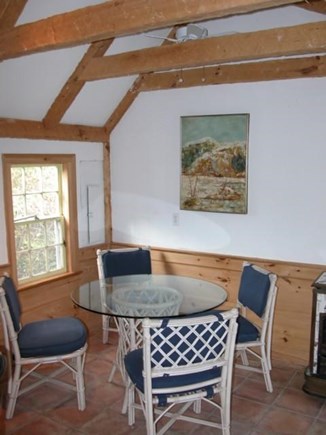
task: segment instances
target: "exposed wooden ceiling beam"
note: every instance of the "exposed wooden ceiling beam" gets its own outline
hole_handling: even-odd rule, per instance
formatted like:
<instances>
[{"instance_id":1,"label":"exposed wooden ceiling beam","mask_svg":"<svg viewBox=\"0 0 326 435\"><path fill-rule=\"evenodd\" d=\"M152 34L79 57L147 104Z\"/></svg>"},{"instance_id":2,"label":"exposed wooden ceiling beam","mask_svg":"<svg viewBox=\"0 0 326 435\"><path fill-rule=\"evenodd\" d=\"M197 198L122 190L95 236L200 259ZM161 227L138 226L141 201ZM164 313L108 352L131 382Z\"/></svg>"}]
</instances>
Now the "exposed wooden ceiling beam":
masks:
<instances>
[{"instance_id":1,"label":"exposed wooden ceiling beam","mask_svg":"<svg viewBox=\"0 0 326 435\"><path fill-rule=\"evenodd\" d=\"M10 0L0 0L0 19L4 13L4 12L7 8L8 4L9 4Z\"/></svg>"},{"instance_id":2,"label":"exposed wooden ceiling beam","mask_svg":"<svg viewBox=\"0 0 326 435\"><path fill-rule=\"evenodd\" d=\"M21 14L28 0L0 0L0 27L1 31L12 28L15 25L17 20Z\"/></svg>"},{"instance_id":3,"label":"exposed wooden ceiling beam","mask_svg":"<svg viewBox=\"0 0 326 435\"><path fill-rule=\"evenodd\" d=\"M296 3L298 0L187 0L122 0L118 1L110 1L47 18L36 22L22 25L2 33L0 39L0 60L17 57L24 55L38 52L83 44L119 36L138 33L143 31L166 27L191 21L193 22L243 13Z\"/></svg>"},{"instance_id":4,"label":"exposed wooden ceiling beam","mask_svg":"<svg viewBox=\"0 0 326 435\"><path fill-rule=\"evenodd\" d=\"M106 122L104 127L108 135L109 135L127 111L139 94L139 90L142 80L141 76L136 79L132 87L129 89L116 108L113 113Z\"/></svg>"},{"instance_id":5,"label":"exposed wooden ceiling beam","mask_svg":"<svg viewBox=\"0 0 326 435\"><path fill-rule=\"evenodd\" d=\"M81 80L96 80L157 71L164 71L233 62L294 55L321 53L326 51L326 22L320 22L301 25L219 37L215 37L165 46L151 48L93 59L80 75Z\"/></svg>"},{"instance_id":6,"label":"exposed wooden ceiling beam","mask_svg":"<svg viewBox=\"0 0 326 435\"><path fill-rule=\"evenodd\" d=\"M303 1L302 3L298 3L298 6L305 9L310 11L319 13L324 14L326 14L326 1L324 0L311 0L307 1Z\"/></svg>"},{"instance_id":7,"label":"exposed wooden ceiling beam","mask_svg":"<svg viewBox=\"0 0 326 435\"><path fill-rule=\"evenodd\" d=\"M76 68L65 84L48 111L43 121L47 125L53 125L60 122L60 121L84 85L86 81L77 81L80 74L92 59L96 57L103 56L114 40L112 39L105 41L101 41L91 44Z\"/></svg>"},{"instance_id":8,"label":"exposed wooden ceiling beam","mask_svg":"<svg viewBox=\"0 0 326 435\"><path fill-rule=\"evenodd\" d=\"M97 127L77 125L59 124L52 128L51 127L47 127L41 122L36 121L0 118L0 137L13 138L41 139L50 140L63 140L72 141L95 142L105 142L108 138L107 134L103 128Z\"/></svg>"},{"instance_id":9,"label":"exposed wooden ceiling beam","mask_svg":"<svg viewBox=\"0 0 326 435\"><path fill-rule=\"evenodd\" d=\"M176 72L153 73L140 76L134 85L128 92L119 105L116 110L103 127L96 127L76 125L59 124L54 127L47 127L41 122L0 118L0 137L74 141L93 142L106 142L109 135L140 92L199 86L223 84L252 82L299 78L326 77L326 56L309 57L246 63L231 65L223 65L216 67L199 68Z\"/></svg>"},{"instance_id":10,"label":"exposed wooden ceiling beam","mask_svg":"<svg viewBox=\"0 0 326 435\"><path fill-rule=\"evenodd\" d=\"M142 84L143 76L139 75L113 112L104 125L104 127L108 134L109 135L127 111L139 94L139 90ZM170 31L168 35L167 34L167 39L163 40L162 45L167 45L171 44L170 39L175 39L176 31L177 27L175 25Z\"/></svg>"},{"instance_id":11,"label":"exposed wooden ceiling beam","mask_svg":"<svg viewBox=\"0 0 326 435\"><path fill-rule=\"evenodd\" d=\"M104 126L109 136L136 98L141 92L194 87L212 85L255 82L275 80L294 79L299 78L326 77L326 56L314 56L312 57L307 57L278 60L245 63L230 65L223 65L216 67L209 67L197 68L180 71L153 73L149 73L139 76L135 84L127 93Z\"/></svg>"},{"instance_id":12,"label":"exposed wooden ceiling beam","mask_svg":"<svg viewBox=\"0 0 326 435\"><path fill-rule=\"evenodd\" d=\"M179 71L143 74L139 91L151 91L169 89L185 88L199 86L238 83L254 82L289 79L319 77L326 77L326 56L315 56L311 57L307 57L246 63L191 69L180 72Z\"/></svg>"}]
</instances>

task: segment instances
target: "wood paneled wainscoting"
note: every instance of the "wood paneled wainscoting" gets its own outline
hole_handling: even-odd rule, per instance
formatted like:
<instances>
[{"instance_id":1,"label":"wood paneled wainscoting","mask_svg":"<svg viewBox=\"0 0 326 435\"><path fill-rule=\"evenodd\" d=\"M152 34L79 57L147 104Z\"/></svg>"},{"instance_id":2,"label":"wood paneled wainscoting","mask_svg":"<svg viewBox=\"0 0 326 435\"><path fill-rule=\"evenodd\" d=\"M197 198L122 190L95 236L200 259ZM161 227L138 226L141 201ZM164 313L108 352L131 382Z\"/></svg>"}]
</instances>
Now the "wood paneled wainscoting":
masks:
<instances>
[{"instance_id":1,"label":"wood paneled wainscoting","mask_svg":"<svg viewBox=\"0 0 326 435\"><path fill-rule=\"evenodd\" d=\"M275 273L278 277L278 292L275 313L273 335L273 354L279 358L295 364L307 364L309 359L312 302L312 284L318 275L325 270L326 266L261 259L226 256L209 253L189 252L156 248L151 247L152 257L153 273L167 273L202 278L219 284L227 290L229 297L223 308L228 308L235 305L237 297L243 260L250 261Z\"/></svg>"},{"instance_id":2,"label":"wood paneled wainscoting","mask_svg":"<svg viewBox=\"0 0 326 435\"><path fill-rule=\"evenodd\" d=\"M275 356L287 362L306 365L309 359L312 301L312 283L325 268L321 265L303 264L272 260L226 256L210 253L191 252L151 247L153 273L164 274L175 274L200 278L220 284L227 290L229 297L223 308L228 308L235 305L237 297L242 266L244 260L253 262L277 274L278 278L278 291L275 314L272 351ZM66 315L78 315L78 310L73 305L70 299L70 293L73 287L85 282L97 279L96 248L104 248L104 244L79 249L79 261L80 273L70 275L65 278L24 290L20 293L24 314L24 321L31 321L36 319ZM115 244L114 247L124 247L127 245Z\"/></svg>"}]
</instances>

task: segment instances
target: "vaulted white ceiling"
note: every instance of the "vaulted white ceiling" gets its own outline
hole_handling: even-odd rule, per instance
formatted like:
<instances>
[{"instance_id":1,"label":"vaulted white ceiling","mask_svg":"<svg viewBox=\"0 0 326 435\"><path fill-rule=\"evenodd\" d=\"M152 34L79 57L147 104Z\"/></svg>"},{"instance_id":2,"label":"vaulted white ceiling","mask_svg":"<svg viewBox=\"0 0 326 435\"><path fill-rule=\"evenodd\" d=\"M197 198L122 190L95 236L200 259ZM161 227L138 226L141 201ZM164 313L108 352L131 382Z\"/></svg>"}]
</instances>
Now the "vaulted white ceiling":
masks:
<instances>
[{"instance_id":1,"label":"vaulted white ceiling","mask_svg":"<svg viewBox=\"0 0 326 435\"><path fill-rule=\"evenodd\" d=\"M5 60L0 63L0 117L40 121L44 118L54 100L82 58L89 46L83 45L76 47L54 50ZM82 89L62 119L62 123L98 126L102 126L114 111L121 100L135 80L136 76L122 77L86 82ZM325 19L325 15L303 9L296 6L286 6L258 12L207 21L200 24L207 28L210 36L233 33L251 32L269 28L283 27L321 21ZM18 20L17 25L33 22L57 14L91 5L102 3L94 0L29 0ZM147 35L166 36L171 29L161 29L142 34L116 38L105 54L116 54L133 50L161 45L162 40L158 38L153 38Z\"/></svg>"}]
</instances>

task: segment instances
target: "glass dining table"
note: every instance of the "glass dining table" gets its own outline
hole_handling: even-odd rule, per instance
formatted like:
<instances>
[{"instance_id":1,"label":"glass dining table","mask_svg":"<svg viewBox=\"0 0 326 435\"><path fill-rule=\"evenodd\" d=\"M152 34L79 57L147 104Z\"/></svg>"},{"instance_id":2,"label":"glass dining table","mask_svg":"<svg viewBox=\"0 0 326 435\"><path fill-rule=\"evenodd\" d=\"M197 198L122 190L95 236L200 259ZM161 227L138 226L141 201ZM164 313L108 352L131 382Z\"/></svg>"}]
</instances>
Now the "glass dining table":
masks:
<instances>
[{"instance_id":1,"label":"glass dining table","mask_svg":"<svg viewBox=\"0 0 326 435\"><path fill-rule=\"evenodd\" d=\"M116 365L119 369L125 384L127 381L123 360L126 353L141 346L142 340L141 322L145 318L157 318L180 317L203 313L219 306L227 299L227 292L220 285L201 279L176 275L165 275L148 274L144 275L128 275L98 280L83 284L72 292L71 297L74 304L81 308L98 314L111 316L116 319L119 333L119 339L116 360Z\"/></svg>"},{"instance_id":2,"label":"glass dining table","mask_svg":"<svg viewBox=\"0 0 326 435\"><path fill-rule=\"evenodd\" d=\"M118 318L127 318L142 319L146 317L155 318L178 317L201 313L212 309L222 304L227 299L227 293L224 288L217 284L201 279L176 275L166 275L147 274L143 275L128 275L89 282L82 285L74 290L71 295L73 302L81 308L99 314L112 316Z\"/></svg>"}]
</instances>

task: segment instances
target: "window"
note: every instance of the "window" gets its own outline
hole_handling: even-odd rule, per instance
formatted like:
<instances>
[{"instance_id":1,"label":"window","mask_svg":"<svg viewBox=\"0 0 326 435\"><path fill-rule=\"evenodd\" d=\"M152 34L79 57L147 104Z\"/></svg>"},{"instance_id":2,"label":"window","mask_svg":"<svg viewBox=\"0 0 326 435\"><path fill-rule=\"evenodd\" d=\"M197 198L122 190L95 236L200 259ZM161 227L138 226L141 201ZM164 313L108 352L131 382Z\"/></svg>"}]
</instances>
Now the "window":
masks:
<instances>
[{"instance_id":1,"label":"window","mask_svg":"<svg viewBox=\"0 0 326 435\"><path fill-rule=\"evenodd\" d=\"M61 165L38 165L18 166L11 166L11 178L15 240L17 275L18 281L33 279L42 275L66 271L64 229L64 221L62 213L61 170Z\"/></svg>"},{"instance_id":2,"label":"window","mask_svg":"<svg viewBox=\"0 0 326 435\"><path fill-rule=\"evenodd\" d=\"M72 195L75 191L75 163L74 156L66 155L62 156L52 155L47 156L29 155L4 155L3 159L4 163L4 181L10 187L5 189L6 204L10 204L7 210L7 226L11 264L15 266L16 278L21 285L40 281L53 276L58 276L74 270L77 245L77 232L71 228L77 228L76 207L76 197Z\"/></svg>"}]
</instances>

